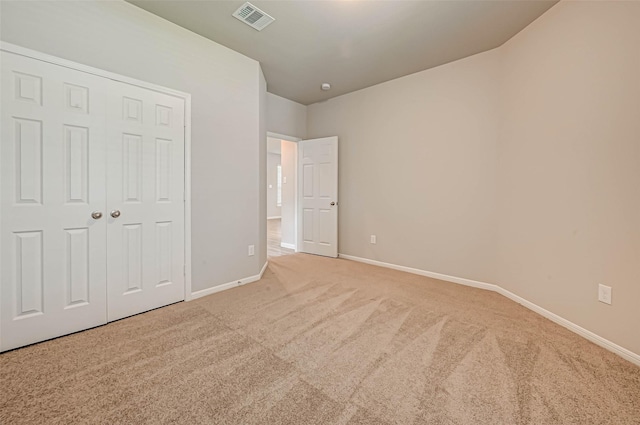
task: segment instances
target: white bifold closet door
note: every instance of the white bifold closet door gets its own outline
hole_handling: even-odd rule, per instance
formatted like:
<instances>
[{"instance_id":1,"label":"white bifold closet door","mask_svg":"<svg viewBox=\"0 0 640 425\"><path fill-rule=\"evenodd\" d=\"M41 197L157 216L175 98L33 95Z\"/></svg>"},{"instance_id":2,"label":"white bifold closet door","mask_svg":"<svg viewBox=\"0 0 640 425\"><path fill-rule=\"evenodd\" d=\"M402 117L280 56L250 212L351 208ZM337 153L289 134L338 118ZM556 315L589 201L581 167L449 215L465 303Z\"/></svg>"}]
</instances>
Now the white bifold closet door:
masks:
<instances>
[{"instance_id":1,"label":"white bifold closet door","mask_svg":"<svg viewBox=\"0 0 640 425\"><path fill-rule=\"evenodd\" d=\"M176 97L120 83L114 85L108 97L107 188L107 265L108 321L115 320L184 299L184 101Z\"/></svg>"},{"instance_id":2,"label":"white bifold closet door","mask_svg":"<svg viewBox=\"0 0 640 425\"><path fill-rule=\"evenodd\" d=\"M109 81L95 76L12 54L2 52L2 99L0 243L1 263L1 349L5 350L105 323L107 315L106 292L106 220L93 220L91 212L104 211L106 198L106 99Z\"/></svg>"},{"instance_id":3,"label":"white bifold closet door","mask_svg":"<svg viewBox=\"0 0 640 425\"><path fill-rule=\"evenodd\" d=\"M2 121L0 171L0 352L81 330L184 299L184 100L175 97L4 51L1 55Z\"/></svg>"}]
</instances>

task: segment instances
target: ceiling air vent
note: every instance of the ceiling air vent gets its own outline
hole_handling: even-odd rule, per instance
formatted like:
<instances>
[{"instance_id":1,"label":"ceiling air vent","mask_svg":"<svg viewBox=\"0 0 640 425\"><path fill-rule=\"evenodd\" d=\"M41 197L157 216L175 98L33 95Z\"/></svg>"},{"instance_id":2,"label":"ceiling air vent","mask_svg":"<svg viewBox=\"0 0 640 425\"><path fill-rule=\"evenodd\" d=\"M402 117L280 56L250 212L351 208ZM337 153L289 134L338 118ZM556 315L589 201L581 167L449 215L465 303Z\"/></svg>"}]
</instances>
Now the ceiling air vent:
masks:
<instances>
[{"instance_id":1,"label":"ceiling air vent","mask_svg":"<svg viewBox=\"0 0 640 425\"><path fill-rule=\"evenodd\" d=\"M255 6L248 2L245 2L239 9L234 12L232 16L233 16L249 25L260 32L263 29L275 20L275 19Z\"/></svg>"}]
</instances>

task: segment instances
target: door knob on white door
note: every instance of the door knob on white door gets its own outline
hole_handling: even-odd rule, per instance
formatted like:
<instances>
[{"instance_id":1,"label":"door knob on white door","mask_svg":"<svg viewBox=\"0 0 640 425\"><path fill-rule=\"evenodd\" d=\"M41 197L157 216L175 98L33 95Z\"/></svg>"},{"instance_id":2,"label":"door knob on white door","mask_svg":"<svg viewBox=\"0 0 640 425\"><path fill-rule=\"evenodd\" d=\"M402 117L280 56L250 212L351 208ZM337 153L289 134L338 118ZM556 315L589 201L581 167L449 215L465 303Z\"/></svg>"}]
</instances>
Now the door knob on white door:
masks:
<instances>
[{"instance_id":1,"label":"door knob on white door","mask_svg":"<svg viewBox=\"0 0 640 425\"><path fill-rule=\"evenodd\" d=\"M336 204L336 203L332 201L330 204L331 206L335 206Z\"/></svg>"},{"instance_id":2,"label":"door knob on white door","mask_svg":"<svg viewBox=\"0 0 640 425\"><path fill-rule=\"evenodd\" d=\"M100 219L102 216L103 214L101 213L103 212L95 211L91 213L91 217L96 220Z\"/></svg>"},{"instance_id":3,"label":"door knob on white door","mask_svg":"<svg viewBox=\"0 0 640 425\"><path fill-rule=\"evenodd\" d=\"M122 213L118 210L113 210L112 212L111 210L110 216L114 218L118 218L121 214Z\"/></svg>"}]
</instances>

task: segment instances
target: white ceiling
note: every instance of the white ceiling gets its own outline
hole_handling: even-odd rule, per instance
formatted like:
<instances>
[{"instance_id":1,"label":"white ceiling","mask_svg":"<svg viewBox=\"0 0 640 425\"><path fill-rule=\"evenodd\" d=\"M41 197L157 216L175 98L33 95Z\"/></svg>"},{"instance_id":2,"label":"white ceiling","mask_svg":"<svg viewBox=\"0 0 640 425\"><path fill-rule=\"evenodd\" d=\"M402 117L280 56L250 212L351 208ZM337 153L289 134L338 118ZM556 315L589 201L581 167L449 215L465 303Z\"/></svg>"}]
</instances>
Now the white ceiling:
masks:
<instances>
[{"instance_id":1,"label":"white ceiling","mask_svg":"<svg viewBox=\"0 0 640 425\"><path fill-rule=\"evenodd\" d=\"M129 2L260 62L266 78L269 92L306 105L440 65L497 47L517 33L555 4L557 0L484 0L360 1L336 0L251 1L277 20L259 33L230 15L245 1L129 0ZM330 82L333 88L327 92L321 91L320 84Z\"/></svg>"}]
</instances>

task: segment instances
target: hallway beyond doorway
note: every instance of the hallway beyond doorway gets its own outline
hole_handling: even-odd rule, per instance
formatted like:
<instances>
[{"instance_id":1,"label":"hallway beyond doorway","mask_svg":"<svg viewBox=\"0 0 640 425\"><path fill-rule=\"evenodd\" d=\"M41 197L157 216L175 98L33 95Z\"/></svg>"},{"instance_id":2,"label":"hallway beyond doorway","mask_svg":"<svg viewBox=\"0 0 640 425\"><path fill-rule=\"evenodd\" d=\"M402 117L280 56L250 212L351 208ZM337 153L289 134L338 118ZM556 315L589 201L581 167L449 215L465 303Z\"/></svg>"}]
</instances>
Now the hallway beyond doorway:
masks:
<instances>
[{"instance_id":1,"label":"hallway beyond doorway","mask_svg":"<svg viewBox=\"0 0 640 425\"><path fill-rule=\"evenodd\" d=\"M281 218L276 218L274 219L268 219L267 221L268 257L273 257L292 254L296 252L291 249L281 247Z\"/></svg>"}]
</instances>

